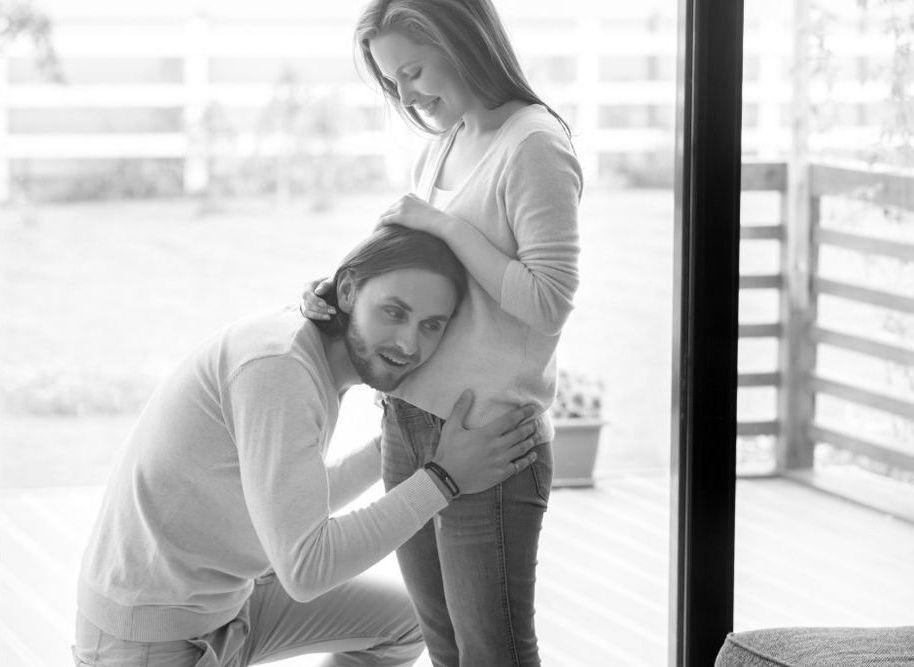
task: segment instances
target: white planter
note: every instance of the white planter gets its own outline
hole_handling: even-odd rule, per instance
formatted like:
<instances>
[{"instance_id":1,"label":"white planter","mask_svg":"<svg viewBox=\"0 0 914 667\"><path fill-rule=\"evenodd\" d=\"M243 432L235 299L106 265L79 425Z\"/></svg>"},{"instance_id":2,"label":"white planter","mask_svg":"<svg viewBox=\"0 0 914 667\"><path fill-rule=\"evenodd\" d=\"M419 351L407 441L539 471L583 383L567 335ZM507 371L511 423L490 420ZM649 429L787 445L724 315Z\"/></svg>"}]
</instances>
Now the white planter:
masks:
<instances>
[{"instance_id":1,"label":"white planter","mask_svg":"<svg viewBox=\"0 0 914 667\"><path fill-rule=\"evenodd\" d=\"M589 487L594 485L594 467L599 444L601 429L608 422L598 419L586 418L554 419L555 437L553 444L554 472L552 487Z\"/></svg>"}]
</instances>

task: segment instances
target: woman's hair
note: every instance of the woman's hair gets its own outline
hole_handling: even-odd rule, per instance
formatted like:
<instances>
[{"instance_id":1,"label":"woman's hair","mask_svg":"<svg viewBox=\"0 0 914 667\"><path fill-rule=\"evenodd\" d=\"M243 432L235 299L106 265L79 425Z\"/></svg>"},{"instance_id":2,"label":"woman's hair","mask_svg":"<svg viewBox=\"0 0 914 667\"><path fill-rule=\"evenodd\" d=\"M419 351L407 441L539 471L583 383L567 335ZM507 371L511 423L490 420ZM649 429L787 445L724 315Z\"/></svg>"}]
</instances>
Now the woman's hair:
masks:
<instances>
[{"instance_id":1,"label":"woman's hair","mask_svg":"<svg viewBox=\"0 0 914 667\"><path fill-rule=\"evenodd\" d=\"M337 290L342 276L348 275L357 289L369 279L397 270L406 269L424 269L449 279L454 285L457 295L455 311L462 301L467 289L467 278L465 268L445 242L428 233L396 225L385 225L377 230L343 259L333 277L331 290L321 296L327 304L335 308L337 313L328 320L313 321L322 332L332 337L342 336L348 328L349 316L340 309Z\"/></svg>"},{"instance_id":2,"label":"woman's hair","mask_svg":"<svg viewBox=\"0 0 914 667\"><path fill-rule=\"evenodd\" d=\"M383 76L370 51L369 42L380 35L395 31L418 43L432 46L440 50L455 68L466 84L488 109L492 109L514 99L544 106L558 121L570 138L570 130L565 120L535 94L523 73L497 13L490 0L371 0L356 25L355 36L356 48L368 72L406 120L424 131L436 134L441 133L428 125L412 107L406 108L400 104L397 86Z\"/></svg>"}]
</instances>

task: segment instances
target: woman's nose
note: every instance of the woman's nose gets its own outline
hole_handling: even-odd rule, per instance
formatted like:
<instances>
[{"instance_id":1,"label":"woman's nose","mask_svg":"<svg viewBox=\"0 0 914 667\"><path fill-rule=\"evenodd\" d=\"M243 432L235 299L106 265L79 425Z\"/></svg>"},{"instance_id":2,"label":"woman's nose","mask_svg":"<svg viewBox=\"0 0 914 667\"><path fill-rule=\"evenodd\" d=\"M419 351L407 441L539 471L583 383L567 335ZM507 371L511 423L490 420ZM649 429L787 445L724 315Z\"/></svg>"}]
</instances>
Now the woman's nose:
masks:
<instances>
[{"instance_id":1,"label":"woman's nose","mask_svg":"<svg viewBox=\"0 0 914 667\"><path fill-rule=\"evenodd\" d=\"M416 95L414 90L411 85L404 83L398 83L398 93L402 106L409 107L416 103Z\"/></svg>"}]
</instances>

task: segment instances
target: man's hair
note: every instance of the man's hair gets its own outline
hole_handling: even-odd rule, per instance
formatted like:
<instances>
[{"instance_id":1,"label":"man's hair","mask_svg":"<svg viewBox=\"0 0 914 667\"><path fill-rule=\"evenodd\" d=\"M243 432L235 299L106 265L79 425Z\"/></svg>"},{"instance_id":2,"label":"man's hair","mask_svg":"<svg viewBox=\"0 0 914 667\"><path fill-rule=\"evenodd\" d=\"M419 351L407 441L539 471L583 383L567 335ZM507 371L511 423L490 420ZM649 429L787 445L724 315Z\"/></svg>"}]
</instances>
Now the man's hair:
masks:
<instances>
[{"instance_id":1,"label":"man's hair","mask_svg":"<svg viewBox=\"0 0 914 667\"><path fill-rule=\"evenodd\" d=\"M355 30L356 49L367 72L406 120L423 131L434 134L441 133L427 124L414 108L401 106L397 86L383 76L370 51L369 42L380 35L396 31L420 44L430 45L440 50L455 68L465 83L487 108L492 109L513 100L542 105L557 119L570 139L571 133L565 121L535 93L525 76L494 6L490 0L372 0L362 13Z\"/></svg>"},{"instance_id":2,"label":"man's hair","mask_svg":"<svg viewBox=\"0 0 914 667\"><path fill-rule=\"evenodd\" d=\"M337 291L342 277L348 274L356 289L370 279L393 271L405 269L423 269L443 276L453 283L457 296L455 311L462 301L467 289L467 278L465 268L445 242L428 233L396 225L384 225L377 230L343 259L333 277L331 290L320 296L337 311L329 320L319 320L313 321L322 332L331 337L339 337L347 331L350 316L340 310Z\"/></svg>"}]
</instances>

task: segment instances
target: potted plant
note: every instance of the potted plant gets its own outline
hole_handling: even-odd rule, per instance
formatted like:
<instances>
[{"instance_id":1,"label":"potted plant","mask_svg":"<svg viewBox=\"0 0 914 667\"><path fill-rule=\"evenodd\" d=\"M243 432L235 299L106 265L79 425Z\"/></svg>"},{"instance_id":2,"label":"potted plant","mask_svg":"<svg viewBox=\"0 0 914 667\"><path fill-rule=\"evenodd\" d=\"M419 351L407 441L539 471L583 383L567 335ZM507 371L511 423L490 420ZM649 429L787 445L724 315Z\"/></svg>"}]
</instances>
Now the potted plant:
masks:
<instances>
[{"instance_id":1,"label":"potted plant","mask_svg":"<svg viewBox=\"0 0 914 667\"><path fill-rule=\"evenodd\" d=\"M553 487L589 487L594 485L594 468L602 427L607 423L602 416L602 402L604 387L602 380L585 374L560 370L557 379L557 391L556 398L550 409L556 431L553 443L554 465Z\"/></svg>"}]
</instances>

